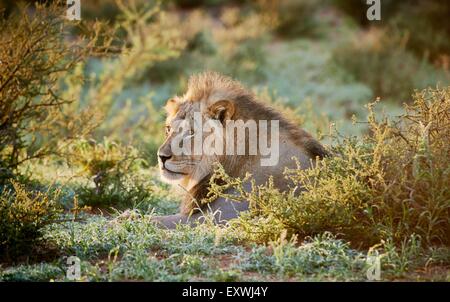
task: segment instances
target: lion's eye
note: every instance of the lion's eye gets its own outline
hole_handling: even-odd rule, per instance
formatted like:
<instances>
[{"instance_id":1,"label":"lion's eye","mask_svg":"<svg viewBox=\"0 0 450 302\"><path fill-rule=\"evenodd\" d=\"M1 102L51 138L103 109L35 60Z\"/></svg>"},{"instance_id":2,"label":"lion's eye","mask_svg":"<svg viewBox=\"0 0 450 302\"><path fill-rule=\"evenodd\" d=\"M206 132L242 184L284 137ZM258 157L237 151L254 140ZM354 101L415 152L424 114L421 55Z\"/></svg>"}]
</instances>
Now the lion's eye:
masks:
<instances>
[{"instance_id":1,"label":"lion's eye","mask_svg":"<svg viewBox=\"0 0 450 302\"><path fill-rule=\"evenodd\" d=\"M194 130L192 129L189 130L189 135L194 135Z\"/></svg>"}]
</instances>

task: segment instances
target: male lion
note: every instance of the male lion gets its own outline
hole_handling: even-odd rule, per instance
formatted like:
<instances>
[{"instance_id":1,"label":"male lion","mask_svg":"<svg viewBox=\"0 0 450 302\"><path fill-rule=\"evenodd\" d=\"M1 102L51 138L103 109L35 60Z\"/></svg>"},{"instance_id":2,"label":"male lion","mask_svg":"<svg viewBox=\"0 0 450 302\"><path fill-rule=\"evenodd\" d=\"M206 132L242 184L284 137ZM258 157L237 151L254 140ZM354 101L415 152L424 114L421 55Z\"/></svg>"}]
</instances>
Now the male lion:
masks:
<instances>
[{"instance_id":1,"label":"male lion","mask_svg":"<svg viewBox=\"0 0 450 302\"><path fill-rule=\"evenodd\" d=\"M204 220L203 213L212 213L216 223L222 223L238 216L239 212L247 210L249 206L248 202L237 202L220 197L204 206L200 202L207 194L210 179L216 163L221 164L228 175L232 177L244 177L248 171L257 185L266 183L269 176L273 176L275 186L281 190L286 190L289 184L282 174L286 167L293 168L297 167L294 157L298 160L301 169L307 169L313 165L316 158L326 156L326 149L306 132L285 119L281 114L257 100L253 94L247 90L238 82L215 72L205 72L194 76L189 79L187 92L181 97L175 97L167 102L166 139L158 151L159 168L163 180L182 187L186 193L179 214L153 218L162 226L173 229L178 223L193 223ZM267 161L267 146L255 141L255 137L269 140L272 149L277 152L275 161ZM197 131L209 122L213 122L209 132ZM195 144L210 142L215 139L214 146L201 145L195 152ZM251 185L247 182L245 189L250 191ZM234 122L235 128L227 127ZM273 125L270 132L267 125ZM220 153L225 147L227 152ZM270 121L264 126L264 121ZM241 152L235 152L239 147ZM227 193L234 193L230 189ZM181 147L184 151L180 152Z\"/></svg>"}]
</instances>

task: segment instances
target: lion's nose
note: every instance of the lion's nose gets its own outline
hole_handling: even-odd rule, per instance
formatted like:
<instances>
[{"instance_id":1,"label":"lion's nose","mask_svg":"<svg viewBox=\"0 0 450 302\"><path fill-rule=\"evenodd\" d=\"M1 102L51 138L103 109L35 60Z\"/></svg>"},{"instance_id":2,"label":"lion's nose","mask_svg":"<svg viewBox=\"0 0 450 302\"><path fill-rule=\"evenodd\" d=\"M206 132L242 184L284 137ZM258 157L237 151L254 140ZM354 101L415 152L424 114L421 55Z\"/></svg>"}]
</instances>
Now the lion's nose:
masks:
<instances>
[{"instance_id":1,"label":"lion's nose","mask_svg":"<svg viewBox=\"0 0 450 302\"><path fill-rule=\"evenodd\" d=\"M161 155L159 155L159 157L162 163L164 164L167 160L171 158L171 156Z\"/></svg>"},{"instance_id":2,"label":"lion's nose","mask_svg":"<svg viewBox=\"0 0 450 302\"><path fill-rule=\"evenodd\" d=\"M165 145L159 149L157 153L157 154L163 165L164 165L164 163L172 157L172 153L169 147L168 149L166 145Z\"/></svg>"}]
</instances>

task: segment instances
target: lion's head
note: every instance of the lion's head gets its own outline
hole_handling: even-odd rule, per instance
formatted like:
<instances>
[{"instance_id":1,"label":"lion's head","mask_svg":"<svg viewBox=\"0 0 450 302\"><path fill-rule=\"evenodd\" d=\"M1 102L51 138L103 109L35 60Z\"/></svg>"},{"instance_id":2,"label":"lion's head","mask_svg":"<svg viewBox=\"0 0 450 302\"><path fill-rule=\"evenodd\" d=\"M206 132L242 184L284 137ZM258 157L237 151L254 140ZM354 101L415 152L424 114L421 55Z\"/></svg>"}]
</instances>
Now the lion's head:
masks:
<instances>
[{"instance_id":1,"label":"lion's head","mask_svg":"<svg viewBox=\"0 0 450 302\"><path fill-rule=\"evenodd\" d=\"M219 155L210 148L219 147L214 142L225 142L226 128L226 121L234 119L236 111L236 101L238 97L251 96L239 83L217 73L207 72L190 78L187 92L182 96L177 96L169 100L165 107L167 113L166 126L166 140L159 148L158 153L159 166L162 178L169 183L179 184L189 190L204 178L212 172L213 163L219 162L223 163L226 157L225 155Z\"/></svg>"}]
</instances>

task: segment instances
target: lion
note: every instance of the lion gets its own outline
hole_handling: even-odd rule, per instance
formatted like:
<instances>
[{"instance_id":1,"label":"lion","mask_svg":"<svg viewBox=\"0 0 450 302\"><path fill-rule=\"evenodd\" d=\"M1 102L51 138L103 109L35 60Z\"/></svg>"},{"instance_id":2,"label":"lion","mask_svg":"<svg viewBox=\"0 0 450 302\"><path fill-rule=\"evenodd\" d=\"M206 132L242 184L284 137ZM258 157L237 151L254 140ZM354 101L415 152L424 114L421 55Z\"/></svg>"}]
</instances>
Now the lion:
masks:
<instances>
[{"instance_id":1,"label":"lion","mask_svg":"<svg viewBox=\"0 0 450 302\"><path fill-rule=\"evenodd\" d=\"M235 201L220 197L203 205L200 201L207 197L211 177L217 164L222 166L228 176L243 178L249 173L252 177L245 185L245 190L251 190L251 181L258 185L267 183L271 175L276 188L283 191L289 189L289 183L283 173L286 168L308 169L314 165L317 158L322 158L328 154L325 148L308 133L285 118L276 110L257 100L256 96L237 81L227 76L209 71L190 76L186 93L182 96L176 96L167 101L165 108L167 114L166 123L166 139L157 152L160 173L162 180L183 189L185 196L181 204L179 214L153 217L160 227L173 228L178 224L193 224L204 221L206 212L213 215L214 223L222 224L231 219L238 217L239 213L249 209L249 203L244 201ZM257 132L255 136L269 139L277 152L275 162L262 166L264 157L268 152L248 137L240 136L227 125L239 122L244 133ZM195 152L195 142L204 143L212 137L215 141L215 146L199 148L200 152ZM227 145L227 151L234 151L239 147L242 152L211 152L218 145ZM195 133L210 121L214 125L207 134L203 133ZM262 126L264 121L271 121L272 128L269 134L263 135L267 128ZM234 189L230 189L225 193L232 194ZM184 148L184 152L180 152L179 148Z\"/></svg>"}]
</instances>

